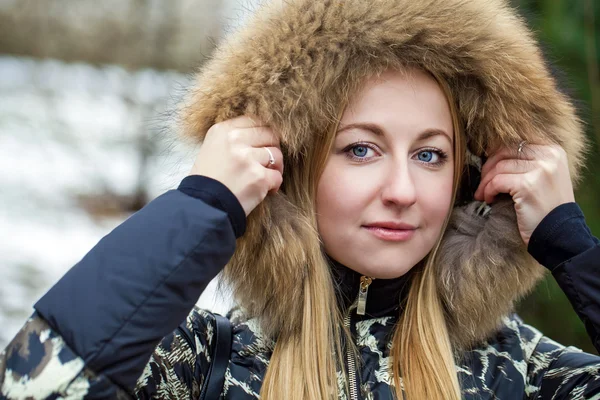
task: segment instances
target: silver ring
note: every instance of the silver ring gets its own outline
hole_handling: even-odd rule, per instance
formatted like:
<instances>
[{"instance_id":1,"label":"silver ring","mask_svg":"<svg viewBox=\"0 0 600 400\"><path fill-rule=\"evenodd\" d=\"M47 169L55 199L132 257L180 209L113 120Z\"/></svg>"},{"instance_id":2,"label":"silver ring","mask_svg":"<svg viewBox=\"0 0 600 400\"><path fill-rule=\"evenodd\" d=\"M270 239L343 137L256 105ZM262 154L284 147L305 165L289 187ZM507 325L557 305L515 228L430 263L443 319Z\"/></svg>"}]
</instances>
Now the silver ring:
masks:
<instances>
[{"instance_id":1,"label":"silver ring","mask_svg":"<svg viewBox=\"0 0 600 400\"><path fill-rule=\"evenodd\" d=\"M268 152L269 156L269 165L274 165L275 163L275 159L271 151L266 147L263 148Z\"/></svg>"},{"instance_id":2,"label":"silver ring","mask_svg":"<svg viewBox=\"0 0 600 400\"><path fill-rule=\"evenodd\" d=\"M524 140L519 143L517 153L520 155L522 152L524 145L528 142Z\"/></svg>"}]
</instances>

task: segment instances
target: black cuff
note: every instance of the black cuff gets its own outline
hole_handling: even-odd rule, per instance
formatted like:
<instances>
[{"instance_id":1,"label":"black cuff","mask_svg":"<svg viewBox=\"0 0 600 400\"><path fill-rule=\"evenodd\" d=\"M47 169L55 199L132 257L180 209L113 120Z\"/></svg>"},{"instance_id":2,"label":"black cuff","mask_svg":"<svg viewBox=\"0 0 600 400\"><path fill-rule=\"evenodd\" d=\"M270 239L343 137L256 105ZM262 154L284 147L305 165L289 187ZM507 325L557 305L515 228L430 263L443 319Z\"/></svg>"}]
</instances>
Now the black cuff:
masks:
<instances>
[{"instance_id":1,"label":"black cuff","mask_svg":"<svg viewBox=\"0 0 600 400\"><path fill-rule=\"evenodd\" d=\"M574 202L570 202L558 206L549 213L540 223L533 232L528 245L528 251L539 263L547 268L551 271L564 262L585 251L595 246L598 241L591 233L586 224L583 213L578 204Z\"/></svg>"},{"instance_id":2,"label":"black cuff","mask_svg":"<svg viewBox=\"0 0 600 400\"><path fill-rule=\"evenodd\" d=\"M224 184L219 181L209 177L198 175L191 175L184 178L179 185L178 190L189 196L199 199L210 205L227 213L237 239L245 233L246 227L246 215L244 210L236 196Z\"/></svg>"}]
</instances>

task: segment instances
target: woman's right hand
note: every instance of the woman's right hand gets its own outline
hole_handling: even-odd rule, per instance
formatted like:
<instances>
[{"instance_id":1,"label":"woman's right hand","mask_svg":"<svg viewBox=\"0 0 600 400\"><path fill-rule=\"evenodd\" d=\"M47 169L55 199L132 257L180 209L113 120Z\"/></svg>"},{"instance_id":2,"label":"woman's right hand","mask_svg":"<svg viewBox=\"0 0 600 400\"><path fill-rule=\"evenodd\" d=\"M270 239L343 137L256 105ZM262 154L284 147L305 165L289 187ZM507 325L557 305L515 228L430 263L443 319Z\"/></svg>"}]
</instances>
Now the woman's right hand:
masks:
<instances>
[{"instance_id":1,"label":"woman's right hand","mask_svg":"<svg viewBox=\"0 0 600 400\"><path fill-rule=\"evenodd\" d=\"M258 120L245 116L241 116L212 125L208 131L189 175L203 175L219 181L229 188L239 201L245 211L246 216L263 200L269 192L276 192L282 183L283 171L283 156L279 146L279 139L269 127L265 126ZM269 149L275 160L274 165L269 164L270 157L269 153L265 148Z\"/></svg>"}]
</instances>

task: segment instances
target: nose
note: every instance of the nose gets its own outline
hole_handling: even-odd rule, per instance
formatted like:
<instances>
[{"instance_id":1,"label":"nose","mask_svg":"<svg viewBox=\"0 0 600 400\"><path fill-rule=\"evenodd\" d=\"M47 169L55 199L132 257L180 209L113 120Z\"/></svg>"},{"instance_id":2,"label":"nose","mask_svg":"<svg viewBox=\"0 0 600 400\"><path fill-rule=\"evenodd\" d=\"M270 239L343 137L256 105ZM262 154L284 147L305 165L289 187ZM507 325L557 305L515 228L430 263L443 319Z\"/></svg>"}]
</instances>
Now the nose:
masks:
<instances>
[{"instance_id":1,"label":"nose","mask_svg":"<svg viewBox=\"0 0 600 400\"><path fill-rule=\"evenodd\" d=\"M404 208L413 205L416 201L417 195L417 191L415 186L415 182L406 162L401 163L395 163L390 169L387 179L384 180L384 185L381 192L382 202L387 205L395 205Z\"/></svg>"}]
</instances>

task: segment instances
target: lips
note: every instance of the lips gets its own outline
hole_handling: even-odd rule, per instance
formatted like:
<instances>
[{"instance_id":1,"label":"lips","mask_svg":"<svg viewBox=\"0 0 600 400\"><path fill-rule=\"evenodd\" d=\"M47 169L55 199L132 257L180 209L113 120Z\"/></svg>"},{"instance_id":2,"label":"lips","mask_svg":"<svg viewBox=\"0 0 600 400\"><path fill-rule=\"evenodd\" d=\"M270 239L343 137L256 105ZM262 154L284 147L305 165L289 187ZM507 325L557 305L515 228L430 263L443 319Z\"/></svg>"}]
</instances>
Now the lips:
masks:
<instances>
[{"instance_id":1,"label":"lips","mask_svg":"<svg viewBox=\"0 0 600 400\"><path fill-rule=\"evenodd\" d=\"M368 228L381 228L395 230L415 230L416 228L417 227L407 223L390 221L383 221L381 222L376 222L365 225L364 226Z\"/></svg>"},{"instance_id":2,"label":"lips","mask_svg":"<svg viewBox=\"0 0 600 400\"><path fill-rule=\"evenodd\" d=\"M378 238L387 241L405 241L411 239L417 227L406 223L392 222L378 222L363 226L368 231Z\"/></svg>"}]
</instances>

